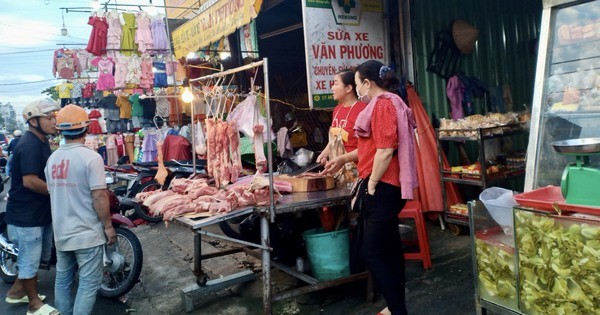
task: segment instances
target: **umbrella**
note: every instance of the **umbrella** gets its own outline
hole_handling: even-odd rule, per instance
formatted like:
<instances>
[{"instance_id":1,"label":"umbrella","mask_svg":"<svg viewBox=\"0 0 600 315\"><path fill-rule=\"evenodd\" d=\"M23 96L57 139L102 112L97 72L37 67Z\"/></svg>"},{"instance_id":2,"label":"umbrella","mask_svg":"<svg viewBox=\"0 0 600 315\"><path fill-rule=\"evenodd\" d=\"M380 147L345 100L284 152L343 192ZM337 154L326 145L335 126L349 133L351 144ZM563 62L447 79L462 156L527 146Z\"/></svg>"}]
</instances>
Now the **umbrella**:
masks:
<instances>
[{"instance_id":1,"label":"umbrella","mask_svg":"<svg viewBox=\"0 0 600 315\"><path fill-rule=\"evenodd\" d=\"M441 187L442 182L440 175L437 146L435 131L416 91L412 85L407 85L407 91L409 104L412 110L417 123L418 144L418 148L415 152L417 163L417 170L419 182L418 193L417 195L421 203L423 211L443 211ZM446 184L447 205L453 205L457 203L462 199L458 194L456 184L448 182ZM444 166L448 168L449 164L443 151L441 152Z\"/></svg>"}]
</instances>

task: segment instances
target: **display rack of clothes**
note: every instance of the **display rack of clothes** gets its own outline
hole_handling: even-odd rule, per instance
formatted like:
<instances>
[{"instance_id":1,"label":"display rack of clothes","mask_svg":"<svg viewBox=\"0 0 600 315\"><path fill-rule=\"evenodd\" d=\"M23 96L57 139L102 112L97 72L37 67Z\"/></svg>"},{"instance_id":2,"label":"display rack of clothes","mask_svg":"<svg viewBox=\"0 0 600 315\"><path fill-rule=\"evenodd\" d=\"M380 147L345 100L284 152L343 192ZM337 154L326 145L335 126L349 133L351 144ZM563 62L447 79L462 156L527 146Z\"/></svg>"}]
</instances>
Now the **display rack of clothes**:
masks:
<instances>
[{"instance_id":1,"label":"display rack of clothes","mask_svg":"<svg viewBox=\"0 0 600 315\"><path fill-rule=\"evenodd\" d=\"M61 48L54 51L53 60L52 73L54 77L64 79L73 79L76 73L81 76L81 69L77 54L75 50Z\"/></svg>"}]
</instances>

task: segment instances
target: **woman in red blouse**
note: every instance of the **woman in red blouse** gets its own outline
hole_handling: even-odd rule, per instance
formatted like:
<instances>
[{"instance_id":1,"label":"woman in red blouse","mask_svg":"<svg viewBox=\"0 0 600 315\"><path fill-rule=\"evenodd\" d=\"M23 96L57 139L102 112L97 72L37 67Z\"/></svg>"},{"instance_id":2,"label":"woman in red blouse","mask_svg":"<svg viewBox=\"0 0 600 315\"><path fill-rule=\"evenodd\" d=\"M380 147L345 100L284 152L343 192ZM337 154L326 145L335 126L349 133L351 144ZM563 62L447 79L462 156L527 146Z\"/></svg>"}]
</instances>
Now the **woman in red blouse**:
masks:
<instances>
[{"instance_id":1,"label":"woman in red blouse","mask_svg":"<svg viewBox=\"0 0 600 315\"><path fill-rule=\"evenodd\" d=\"M414 156L414 144L413 131L416 125L411 111L397 95L389 92L397 90L399 82L392 70L378 61L370 60L358 66L355 75L356 89L359 99L370 102L356 119L354 130L358 138L357 150L347 153L328 162L325 168L325 172L334 173L346 163L356 161L360 180L355 205L360 211L359 229L363 231L360 235L362 243L362 256L376 283L382 292L392 315L407 314L405 299L405 269L397 218L407 199L412 199L413 189L417 184Z\"/></svg>"},{"instance_id":2,"label":"woman in red blouse","mask_svg":"<svg viewBox=\"0 0 600 315\"><path fill-rule=\"evenodd\" d=\"M327 161L343 154L356 150L359 140L355 137L353 128L358 114L366 107L366 103L359 101L355 92L356 87L354 79L355 73L349 70L344 70L334 76L334 84L332 88L333 98L340 103L334 108L332 122L329 132L329 143L318 157L316 161L324 165L328 162ZM336 182L341 186L354 182L357 177L356 165L351 162L346 167L344 171L336 174Z\"/></svg>"}]
</instances>

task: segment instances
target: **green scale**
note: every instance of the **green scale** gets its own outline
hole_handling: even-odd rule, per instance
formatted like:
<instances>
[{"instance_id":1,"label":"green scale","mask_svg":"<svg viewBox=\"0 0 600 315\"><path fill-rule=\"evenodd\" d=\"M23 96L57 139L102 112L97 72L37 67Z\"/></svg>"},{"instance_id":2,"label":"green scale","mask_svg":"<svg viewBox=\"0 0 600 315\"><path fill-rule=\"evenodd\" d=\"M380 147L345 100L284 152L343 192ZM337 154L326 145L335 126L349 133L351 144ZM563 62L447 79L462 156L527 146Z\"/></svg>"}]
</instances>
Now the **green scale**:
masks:
<instances>
[{"instance_id":1,"label":"green scale","mask_svg":"<svg viewBox=\"0 0 600 315\"><path fill-rule=\"evenodd\" d=\"M590 165L590 156L596 154L600 154L600 138L584 138L580 139L575 139L553 142L552 144L556 152L563 155L574 156L577 161L568 165L563 172L561 180L561 186L562 194L567 204L574 204L594 206L600 207L600 170Z\"/></svg>"}]
</instances>

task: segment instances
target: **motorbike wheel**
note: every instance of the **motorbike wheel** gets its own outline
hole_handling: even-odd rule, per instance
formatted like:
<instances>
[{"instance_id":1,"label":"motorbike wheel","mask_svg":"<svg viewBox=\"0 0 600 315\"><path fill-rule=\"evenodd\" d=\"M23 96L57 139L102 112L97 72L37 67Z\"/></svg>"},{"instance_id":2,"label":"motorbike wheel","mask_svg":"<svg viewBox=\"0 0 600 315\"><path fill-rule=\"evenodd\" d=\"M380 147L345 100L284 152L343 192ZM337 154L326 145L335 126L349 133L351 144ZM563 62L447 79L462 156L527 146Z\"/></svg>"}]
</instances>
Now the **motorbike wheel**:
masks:
<instances>
[{"instance_id":1,"label":"motorbike wheel","mask_svg":"<svg viewBox=\"0 0 600 315\"><path fill-rule=\"evenodd\" d=\"M143 205L137 204L134 207L136 213L138 217L144 219L145 221L155 223L163 221L163 215L151 215L149 208ZM147 182L140 186L139 192L145 192L157 190L163 190L166 188L154 180L152 180Z\"/></svg>"},{"instance_id":2,"label":"motorbike wheel","mask_svg":"<svg viewBox=\"0 0 600 315\"><path fill-rule=\"evenodd\" d=\"M248 214L250 215L243 216L220 222L218 224L223 233L227 236L233 238L247 241L252 242L256 242L260 241L260 217L254 214Z\"/></svg>"},{"instance_id":3,"label":"motorbike wheel","mask_svg":"<svg viewBox=\"0 0 600 315\"><path fill-rule=\"evenodd\" d=\"M107 247L107 255L113 261L113 265L104 267L102 283L98 292L101 296L109 298L114 298L122 296L129 292L139 280L140 275L143 263L143 254L140 242L136 235L128 229L120 227L116 228L117 239L115 244Z\"/></svg>"},{"instance_id":4,"label":"motorbike wheel","mask_svg":"<svg viewBox=\"0 0 600 315\"><path fill-rule=\"evenodd\" d=\"M4 251L0 251L0 277L4 283L13 284L17 277L17 257ZM5 212L0 213L0 234L8 240L8 236L6 224L4 220Z\"/></svg>"},{"instance_id":5,"label":"motorbike wheel","mask_svg":"<svg viewBox=\"0 0 600 315\"><path fill-rule=\"evenodd\" d=\"M17 257L4 251L0 251L0 277L3 282L10 284L14 283L17 277Z\"/></svg>"}]
</instances>

